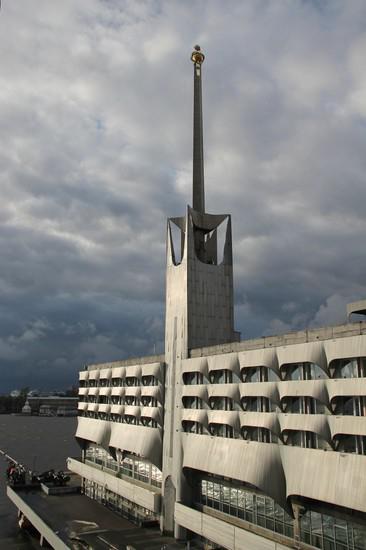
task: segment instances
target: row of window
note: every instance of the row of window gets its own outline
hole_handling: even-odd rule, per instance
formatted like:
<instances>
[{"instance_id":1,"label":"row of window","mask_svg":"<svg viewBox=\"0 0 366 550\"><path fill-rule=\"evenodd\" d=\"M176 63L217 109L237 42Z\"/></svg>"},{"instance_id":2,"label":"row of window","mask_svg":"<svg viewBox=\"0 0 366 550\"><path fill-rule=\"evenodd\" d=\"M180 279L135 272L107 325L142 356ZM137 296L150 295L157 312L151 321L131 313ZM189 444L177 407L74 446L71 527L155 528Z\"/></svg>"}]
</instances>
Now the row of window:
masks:
<instances>
[{"instance_id":1,"label":"row of window","mask_svg":"<svg viewBox=\"0 0 366 550\"><path fill-rule=\"evenodd\" d=\"M328 379L327 373L318 364L307 362L302 363L298 363L282 365L278 374L273 370L267 367L261 366L246 368L242 368L240 372L240 377L235 373L227 369L216 370L209 372L207 380L201 372L189 372L183 373L183 380L185 385L194 384L202 384L207 382L213 384L236 383L242 382L249 383L256 382L281 381L290 381ZM331 362L329 368L330 377L334 379L347 378L361 378L366 377L366 358L359 358L355 359L339 359Z\"/></svg>"},{"instance_id":2,"label":"row of window","mask_svg":"<svg viewBox=\"0 0 366 550\"><path fill-rule=\"evenodd\" d=\"M161 487L162 481L162 473L157 467L150 462L137 457L133 455L129 455L123 458L123 460L115 460L104 448L90 443L85 452L85 460L114 471L119 474L125 475L132 478L157 487Z\"/></svg>"},{"instance_id":3,"label":"row of window","mask_svg":"<svg viewBox=\"0 0 366 550\"><path fill-rule=\"evenodd\" d=\"M142 376L141 379L136 377L115 378L109 379L103 379L97 380L98 379L79 380L79 387L91 388L94 387L125 387L148 386L158 386L160 383L157 377L150 376Z\"/></svg>"},{"instance_id":4,"label":"row of window","mask_svg":"<svg viewBox=\"0 0 366 550\"><path fill-rule=\"evenodd\" d=\"M108 507L111 510L128 520L138 524L147 520L154 521L158 518L149 510L136 504L121 496L107 489L107 488L92 481L85 479L84 486L84 491L85 495Z\"/></svg>"},{"instance_id":5,"label":"row of window","mask_svg":"<svg viewBox=\"0 0 366 550\"><path fill-rule=\"evenodd\" d=\"M245 487L239 486L233 482L207 477L200 480L198 484L198 492L197 499L199 504L211 507L224 513L247 521L291 538L294 538L294 519L288 514L271 498L254 492ZM366 550L366 529L356 524L328 515L311 510L307 510L300 519L300 539L304 542L325 550Z\"/></svg>"},{"instance_id":6,"label":"row of window","mask_svg":"<svg viewBox=\"0 0 366 550\"><path fill-rule=\"evenodd\" d=\"M366 416L366 397L362 396L340 396L333 398L329 406L310 396L291 396L282 398L279 404L266 397L243 396L239 402L230 397L214 396L208 398L208 403L199 397L193 396L184 396L182 399L183 407L189 409L234 410L234 411L269 412L301 414L325 414L359 416Z\"/></svg>"},{"instance_id":7,"label":"row of window","mask_svg":"<svg viewBox=\"0 0 366 550\"><path fill-rule=\"evenodd\" d=\"M129 424L145 426L146 427L159 428L158 422L154 419L149 417L138 417L130 415L120 415L100 412L85 411L79 412L79 416L106 421Z\"/></svg>"},{"instance_id":8,"label":"row of window","mask_svg":"<svg viewBox=\"0 0 366 550\"><path fill-rule=\"evenodd\" d=\"M134 396L80 396L79 403L87 403L102 404L136 406L155 407L159 405L159 403L157 399L151 396L140 396L142 397Z\"/></svg>"},{"instance_id":9,"label":"row of window","mask_svg":"<svg viewBox=\"0 0 366 550\"><path fill-rule=\"evenodd\" d=\"M184 384L202 384L206 381L213 384L224 383L243 382L247 383L286 380L311 380L324 379L328 378L326 373L318 364L308 362L289 364L281 366L279 375L272 369L262 366L241 369L240 373L240 377L231 371L225 369L210 371L207 381L201 372L193 372L183 373L183 380ZM157 377L150 375L140 377L132 376L127 376L123 378L109 378L80 380L79 387L117 387L146 386L156 386L160 383ZM330 377L334 379L345 378L361 378L366 377L366 358L359 358L355 359L340 359L332 361L329 366Z\"/></svg>"},{"instance_id":10,"label":"row of window","mask_svg":"<svg viewBox=\"0 0 366 550\"><path fill-rule=\"evenodd\" d=\"M275 443L306 448L318 449L359 454L366 455L366 437L357 435L339 434L334 438L331 445L317 434L313 432L300 430L285 430L279 437L268 429L261 427L253 427L245 426L238 430L227 424L210 423L207 430L202 424L194 421L184 420L182 422L183 431L188 433L203 434L219 437L231 438L268 443Z\"/></svg>"}]
</instances>

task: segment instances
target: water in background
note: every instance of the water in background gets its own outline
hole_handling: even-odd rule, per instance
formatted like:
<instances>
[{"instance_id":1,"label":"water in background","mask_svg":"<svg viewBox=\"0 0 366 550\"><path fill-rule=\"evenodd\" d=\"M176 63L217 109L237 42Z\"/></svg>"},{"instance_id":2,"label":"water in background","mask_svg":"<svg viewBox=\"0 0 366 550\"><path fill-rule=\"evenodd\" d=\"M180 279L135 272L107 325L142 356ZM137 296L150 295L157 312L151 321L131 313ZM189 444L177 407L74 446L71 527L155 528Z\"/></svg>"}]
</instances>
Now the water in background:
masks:
<instances>
[{"instance_id":1,"label":"water in background","mask_svg":"<svg viewBox=\"0 0 366 550\"><path fill-rule=\"evenodd\" d=\"M51 468L58 469L66 469L66 457L71 456L80 456L80 449L74 438L77 420L75 417L44 417L8 415L0 415L0 449L5 451L15 459L22 463L27 468L40 472ZM5 471L8 463L0 456L0 548L10 550L27 550L34 547L25 534L19 531L17 524L17 510L6 496Z\"/></svg>"}]
</instances>

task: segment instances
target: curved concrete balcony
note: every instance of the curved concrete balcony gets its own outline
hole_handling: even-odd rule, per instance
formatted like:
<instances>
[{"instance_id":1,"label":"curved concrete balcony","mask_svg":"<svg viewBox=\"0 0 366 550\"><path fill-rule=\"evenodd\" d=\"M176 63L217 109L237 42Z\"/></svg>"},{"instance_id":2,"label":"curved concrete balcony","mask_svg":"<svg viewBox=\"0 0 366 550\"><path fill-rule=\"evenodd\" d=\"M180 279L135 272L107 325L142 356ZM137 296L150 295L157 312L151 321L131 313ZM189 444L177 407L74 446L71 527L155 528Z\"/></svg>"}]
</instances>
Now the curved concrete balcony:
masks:
<instances>
[{"instance_id":1,"label":"curved concrete balcony","mask_svg":"<svg viewBox=\"0 0 366 550\"><path fill-rule=\"evenodd\" d=\"M148 418L156 421L161 427L163 422L162 416L162 412L160 407L142 407L141 410L140 417L143 418Z\"/></svg>"},{"instance_id":2,"label":"curved concrete balcony","mask_svg":"<svg viewBox=\"0 0 366 550\"><path fill-rule=\"evenodd\" d=\"M160 428L154 428L138 425L115 423L111 423L111 434L109 442L109 446L119 450L133 453L149 460L161 470L162 448L162 437Z\"/></svg>"},{"instance_id":3,"label":"curved concrete balcony","mask_svg":"<svg viewBox=\"0 0 366 550\"><path fill-rule=\"evenodd\" d=\"M324 346L322 342L315 341L306 343L283 346L276 348L278 362L280 370L289 364L306 363L312 363L317 365L329 376L326 354L325 355Z\"/></svg>"},{"instance_id":4,"label":"curved concrete balcony","mask_svg":"<svg viewBox=\"0 0 366 550\"><path fill-rule=\"evenodd\" d=\"M120 367L116 367L112 369L112 373L111 378L114 379L124 379L125 377L126 372L126 368L121 366Z\"/></svg>"},{"instance_id":5,"label":"curved concrete balcony","mask_svg":"<svg viewBox=\"0 0 366 550\"><path fill-rule=\"evenodd\" d=\"M208 373L219 370L226 370L230 371L234 373L240 378L240 366L237 353L230 353L216 356L210 356L207 358L208 364Z\"/></svg>"},{"instance_id":6,"label":"curved concrete balcony","mask_svg":"<svg viewBox=\"0 0 366 550\"><path fill-rule=\"evenodd\" d=\"M364 474L366 467L366 456L354 454L286 446L278 446L286 479L286 497L300 496L341 506L366 513L366 478Z\"/></svg>"},{"instance_id":7,"label":"curved concrete balcony","mask_svg":"<svg viewBox=\"0 0 366 550\"><path fill-rule=\"evenodd\" d=\"M88 380L89 376L89 371L85 370L84 371L80 371L79 374L79 381L84 381Z\"/></svg>"},{"instance_id":8,"label":"curved concrete balcony","mask_svg":"<svg viewBox=\"0 0 366 550\"><path fill-rule=\"evenodd\" d=\"M125 394L126 398L127 396L140 397L141 395L141 387L139 386L128 386L126 387L125 388Z\"/></svg>"},{"instance_id":9,"label":"curved concrete balcony","mask_svg":"<svg viewBox=\"0 0 366 550\"><path fill-rule=\"evenodd\" d=\"M100 373L100 369L94 369L89 371L89 380L99 380Z\"/></svg>"},{"instance_id":10,"label":"curved concrete balcony","mask_svg":"<svg viewBox=\"0 0 366 550\"><path fill-rule=\"evenodd\" d=\"M357 336L352 336L333 340L329 340L324 342L324 346L326 357L327 357L328 365L334 360L339 359L350 359L360 357L366 357L366 341L364 336L359 335Z\"/></svg>"},{"instance_id":11,"label":"curved concrete balcony","mask_svg":"<svg viewBox=\"0 0 366 550\"><path fill-rule=\"evenodd\" d=\"M279 446L275 444L252 442L242 440L191 434L183 434L182 438L184 451L183 466L245 482L250 484L271 497L283 507L286 508L286 484L279 451Z\"/></svg>"},{"instance_id":12,"label":"curved concrete balcony","mask_svg":"<svg viewBox=\"0 0 366 550\"><path fill-rule=\"evenodd\" d=\"M185 397L196 397L201 399L206 403L208 403L208 391L209 385L205 385L201 384L203 385L183 385L181 388L182 394L182 398Z\"/></svg>"},{"instance_id":13,"label":"curved concrete balcony","mask_svg":"<svg viewBox=\"0 0 366 550\"><path fill-rule=\"evenodd\" d=\"M124 405L112 405L110 410L111 414L122 416L124 413Z\"/></svg>"},{"instance_id":14,"label":"curved concrete balcony","mask_svg":"<svg viewBox=\"0 0 366 550\"><path fill-rule=\"evenodd\" d=\"M100 369L100 374L99 379L102 380L107 380L111 379L112 375L112 369L110 368Z\"/></svg>"},{"instance_id":15,"label":"curved concrete balcony","mask_svg":"<svg viewBox=\"0 0 366 550\"><path fill-rule=\"evenodd\" d=\"M252 368L264 367L270 369L275 372L279 378L280 374L277 356L275 348L262 348L262 349L239 352L238 355L240 366L240 370L243 371L243 369Z\"/></svg>"},{"instance_id":16,"label":"curved concrete balcony","mask_svg":"<svg viewBox=\"0 0 366 550\"><path fill-rule=\"evenodd\" d=\"M196 422L200 424L206 428L208 427L208 422L207 411L202 409L183 409L181 412L181 422L185 421L192 422Z\"/></svg>"},{"instance_id":17,"label":"curved concrete balcony","mask_svg":"<svg viewBox=\"0 0 366 550\"><path fill-rule=\"evenodd\" d=\"M277 384L279 395L281 400L288 397L310 397L329 407L329 398L326 384L327 380L320 379L318 380L310 380L288 381L278 382Z\"/></svg>"},{"instance_id":18,"label":"curved concrete balcony","mask_svg":"<svg viewBox=\"0 0 366 550\"><path fill-rule=\"evenodd\" d=\"M288 499L293 496L313 499L320 502L325 502L366 513L366 456L354 454L258 442L185 433L182 437L184 452L183 467L190 468L248 483L271 497L284 508L288 510Z\"/></svg>"},{"instance_id":19,"label":"curved concrete balcony","mask_svg":"<svg viewBox=\"0 0 366 550\"><path fill-rule=\"evenodd\" d=\"M158 386L141 386L140 389L140 393L141 397L145 396L147 397L151 397L155 399L160 403L162 403L162 386L160 385Z\"/></svg>"},{"instance_id":20,"label":"curved concrete balcony","mask_svg":"<svg viewBox=\"0 0 366 550\"><path fill-rule=\"evenodd\" d=\"M99 404L98 407L98 413L110 413L111 409L111 405L109 404Z\"/></svg>"},{"instance_id":21,"label":"curved concrete balcony","mask_svg":"<svg viewBox=\"0 0 366 550\"><path fill-rule=\"evenodd\" d=\"M139 418L140 418L141 413L141 409L139 406L131 405L126 405L124 409L124 415L127 416L131 416L138 419Z\"/></svg>"},{"instance_id":22,"label":"curved concrete balcony","mask_svg":"<svg viewBox=\"0 0 366 550\"><path fill-rule=\"evenodd\" d=\"M109 388L111 389L111 395L114 396L118 396L120 397L125 395L125 389L127 388L123 387L122 387L117 386Z\"/></svg>"},{"instance_id":23,"label":"curved concrete balcony","mask_svg":"<svg viewBox=\"0 0 366 550\"><path fill-rule=\"evenodd\" d=\"M111 423L107 421L91 418L83 417L78 417L78 423L77 430L75 436L77 439L81 439L86 440L90 442L98 444L102 446L107 450L110 437L110 427Z\"/></svg>"},{"instance_id":24,"label":"curved concrete balcony","mask_svg":"<svg viewBox=\"0 0 366 550\"><path fill-rule=\"evenodd\" d=\"M279 437L281 434L281 430L276 413L268 412L243 412L239 411L239 417L240 427L242 428L246 427L263 428L267 429Z\"/></svg>"},{"instance_id":25,"label":"curved concrete balcony","mask_svg":"<svg viewBox=\"0 0 366 550\"><path fill-rule=\"evenodd\" d=\"M223 354L213 355L206 357L195 357L182 361L182 372L200 372L206 375L213 370L227 369L239 375L239 371L246 368L265 367L269 368L278 374L281 366L307 362L318 365L329 377L329 366L335 359L349 359L361 357L366 357L366 341L363 335L355 335L330 340L293 343L283 346L260 347L255 349Z\"/></svg>"},{"instance_id":26,"label":"curved concrete balcony","mask_svg":"<svg viewBox=\"0 0 366 550\"><path fill-rule=\"evenodd\" d=\"M132 365L126 367L126 378L128 378L132 377L140 380L141 378L142 369L141 365Z\"/></svg>"},{"instance_id":27,"label":"curved concrete balcony","mask_svg":"<svg viewBox=\"0 0 366 550\"><path fill-rule=\"evenodd\" d=\"M345 379L334 379L325 381L329 396L329 400L330 402L337 397L365 396L366 396L366 378L349 378Z\"/></svg>"},{"instance_id":28,"label":"curved concrete balcony","mask_svg":"<svg viewBox=\"0 0 366 550\"><path fill-rule=\"evenodd\" d=\"M141 376L141 377L148 376L152 376L161 382L162 382L164 377L163 368L163 364L159 362L155 363L146 364L142 365Z\"/></svg>"},{"instance_id":29,"label":"curved concrete balcony","mask_svg":"<svg viewBox=\"0 0 366 550\"><path fill-rule=\"evenodd\" d=\"M102 396L110 396L112 391L112 388L110 387L100 387L99 391L99 395Z\"/></svg>"},{"instance_id":30,"label":"curved concrete balcony","mask_svg":"<svg viewBox=\"0 0 366 550\"><path fill-rule=\"evenodd\" d=\"M230 426L234 429L239 429L239 413L235 411L213 410L209 410L211 411L207 411L208 424L217 424Z\"/></svg>"},{"instance_id":31,"label":"curved concrete balcony","mask_svg":"<svg viewBox=\"0 0 366 550\"><path fill-rule=\"evenodd\" d=\"M199 357L197 358L190 359L182 361L182 376L184 373L197 372L203 374L206 378L208 375L208 362L206 357Z\"/></svg>"},{"instance_id":32,"label":"curved concrete balcony","mask_svg":"<svg viewBox=\"0 0 366 550\"><path fill-rule=\"evenodd\" d=\"M269 399L274 403L279 404L280 400L277 384L277 382L254 382L252 383L242 383L238 385L239 390L241 399L245 397L265 397Z\"/></svg>"},{"instance_id":33,"label":"curved concrete balcony","mask_svg":"<svg viewBox=\"0 0 366 550\"><path fill-rule=\"evenodd\" d=\"M321 414L278 414L278 419L282 434L287 431L304 431L314 433L331 445L332 439L327 419L327 415Z\"/></svg>"},{"instance_id":34,"label":"curved concrete balcony","mask_svg":"<svg viewBox=\"0 0 366 550\"><path fill-rule=\"evenodd\" d=\"M207 390L208 398L219 397L227 397L232 399L239 404L240 400L240 397L238 384L232 383L226 384L213 384L207 386Z\"/></svg>"},{"instance_id":35,"label":"curved concrete balcony","mask_svg":"<svg viewBox=\"0 0 366 550\"><path fill-rule=\"evenodd\" d=\"M84 417L78 417L78 425L76 433L76 438L86 440L100 445L110 452L110 446L117 450L130 452L149 460L161 470L162 436L161 429L129 424L108 421Z\"/></svg>"},{"instance_id":36,"label":"curved concrete balcony","mask_svg":"<svg viewBox=\"0 0 366 550\"><path fill-rule=\"evenodd\" d=\"M366 436L366 417L356 416L350 416L327 416L327 419L332 439L336 438L336 436L343 435L347 435Z\"/></svg>"}]
</instances>

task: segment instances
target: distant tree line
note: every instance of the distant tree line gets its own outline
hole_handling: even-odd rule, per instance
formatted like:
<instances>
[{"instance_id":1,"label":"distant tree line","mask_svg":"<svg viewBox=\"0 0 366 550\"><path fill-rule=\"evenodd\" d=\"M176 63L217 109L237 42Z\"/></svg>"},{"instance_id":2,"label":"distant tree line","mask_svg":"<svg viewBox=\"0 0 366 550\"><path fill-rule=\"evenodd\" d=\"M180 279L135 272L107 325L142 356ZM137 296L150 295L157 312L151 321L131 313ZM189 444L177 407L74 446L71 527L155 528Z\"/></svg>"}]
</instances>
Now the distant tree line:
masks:
<instances>
[{"instance_id":1,"label":"distant tree line","mask_svg":"<svg viewBox=\"0 0 366 550\"><path fill-rule=\"evenodd\" d=\"M24 388L20 391L20 395L15 397L9 396L11 395L0 396L0 414L20 413L25 403L27 395L29 388Z\"/></svg>"}]
</instances>

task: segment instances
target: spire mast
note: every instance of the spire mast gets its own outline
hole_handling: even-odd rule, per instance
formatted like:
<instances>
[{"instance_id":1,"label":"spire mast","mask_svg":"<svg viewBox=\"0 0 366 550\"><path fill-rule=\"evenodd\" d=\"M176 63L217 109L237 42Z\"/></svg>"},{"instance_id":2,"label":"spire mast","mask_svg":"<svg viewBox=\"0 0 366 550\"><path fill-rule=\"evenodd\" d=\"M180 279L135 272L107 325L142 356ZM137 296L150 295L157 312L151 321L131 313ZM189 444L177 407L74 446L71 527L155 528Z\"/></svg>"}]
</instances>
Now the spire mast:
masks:
<instances>
[{"instance_id":1,"label":"spire mast","mask_svg":"<svg viewBox=\"0 0 366 550\"><path fill-rule=\"evenodd\" d=\"M205 57L201 50L199 45L196 45L192 54L191 59L194 64L194 104L193 127L193 209L203 213L205 212L204 179L203 137L202 95L201 67Z\"/></svg>"}]
</instances>

